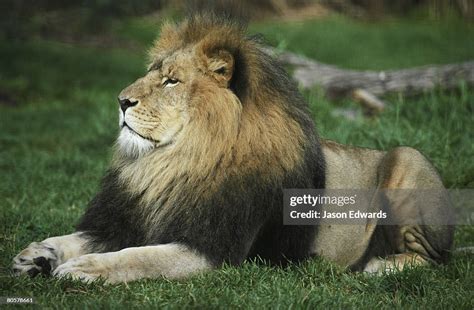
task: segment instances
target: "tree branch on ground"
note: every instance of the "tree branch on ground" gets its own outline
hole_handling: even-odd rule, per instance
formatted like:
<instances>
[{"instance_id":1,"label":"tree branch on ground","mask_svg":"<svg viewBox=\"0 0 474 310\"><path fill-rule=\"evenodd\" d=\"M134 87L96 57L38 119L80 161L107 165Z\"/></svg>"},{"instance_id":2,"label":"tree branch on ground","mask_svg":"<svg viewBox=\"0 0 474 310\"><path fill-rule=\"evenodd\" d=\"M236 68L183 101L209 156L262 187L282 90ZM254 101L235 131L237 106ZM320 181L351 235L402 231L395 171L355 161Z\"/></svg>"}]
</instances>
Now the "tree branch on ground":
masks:
<instances>
[{"instance_id":1,"label":"tree branch on ground","mask_svg":"<svg viewBox=\"0 0 474 310\"><path fill-rule=\"evenodd\" d=\"M336 66L326 64L289 52L282 52L268 47L267 52L277 57L283 64L290 65L293 69L293 78L299 83L300 87L308 89L317 86L321 87L329 99L338 99L346 97L352 97L374 112L380 112L384 107L384 103L378 97L393 93L401 93L407 95L414 95L426 92L437 87L448 90L455 89L463 82L470 86L474 86L474 61L470 61L456 64L438 65L431 65L405 69L380 71L360 71L340 68Z\"/></svg>"}]
</instances>

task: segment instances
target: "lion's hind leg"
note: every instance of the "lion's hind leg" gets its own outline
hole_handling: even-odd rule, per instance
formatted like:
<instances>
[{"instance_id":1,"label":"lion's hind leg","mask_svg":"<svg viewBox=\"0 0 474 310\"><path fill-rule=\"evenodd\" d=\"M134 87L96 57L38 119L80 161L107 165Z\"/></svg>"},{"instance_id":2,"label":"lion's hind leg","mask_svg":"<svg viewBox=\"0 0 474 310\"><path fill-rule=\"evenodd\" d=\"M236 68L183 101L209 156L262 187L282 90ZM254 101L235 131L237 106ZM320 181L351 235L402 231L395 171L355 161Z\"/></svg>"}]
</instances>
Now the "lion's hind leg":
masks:
<instances>
[{"instance_id":1,"label":"lion's hind leg","mask_svg":"<svg viewBox=\"0 0 474 310\"><path fill-rule=\"evenodd\" d=\"M383 227L386 244L382 245L387 257L379 258L372 258L365 267L365 271L372 272L391 271L411 266L425 265L431 262L442 263L447 260L453 239L453 228L450 224L451 208L445 189L437 172L421 153L411 148L405 147L399 147L387 153L379 167L378 175L379 187L385 192L386 202L385 206L389 215L389 223Z\"/></svg>"}]
</instances>

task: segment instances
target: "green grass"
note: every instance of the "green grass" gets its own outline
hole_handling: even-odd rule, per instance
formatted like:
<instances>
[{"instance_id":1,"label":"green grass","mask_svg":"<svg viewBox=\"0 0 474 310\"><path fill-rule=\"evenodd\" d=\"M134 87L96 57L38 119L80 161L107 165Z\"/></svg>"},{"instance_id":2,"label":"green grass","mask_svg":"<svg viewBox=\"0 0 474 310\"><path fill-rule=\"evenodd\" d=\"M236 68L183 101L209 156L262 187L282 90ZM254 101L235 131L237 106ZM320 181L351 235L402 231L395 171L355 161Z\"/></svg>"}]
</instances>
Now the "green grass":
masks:
<instances>
[{"instance_id":1,"label":"green grass","mask_svg":"<svg viewBox=\"0 0 474 310\"><path fill-rule=\"evenodd\" d=\"M248 261L238 268L228 267L183 281L149 280L123 285L107 286L44 278L11 278L8 274L12 257L31 241L38 241L50 236L70 233L96 189L99 181L108 164L117 127L116 97L120 89L144 73L144 54L120 50L94 49L42 41L25 43L0 42L0 91L13 97L19 105L9 107L0 105L0 213L0 296L34 296L40 305L53 308L156 307L251 307L368 308L391 307L473 309L474 273L472 256L457 254L447 266L419 268L381 277L351 274L326 261L320 259L284 269L268 267ZM357 105L349 100L338 103L329 102L316 90L305 92L321 135L348 144L387 149L399 145L408 145L418 148L431 159L450 188L474 188L474 134L473 130L474 92L460 85L459 92L448 93L437 90L416 98L390 97L387 110L374 120L360 117L353 121L334 115L334 108L352 108L361 113ZM449 63L473 58L472 29L456 32L460 24L429 26L411 21L394 29L392 24L371 25L334 18L328 20L298 24L262 24L251 27L267 34L274 43L330 63L356 68L385 69L432 63ZM456 233L456 246L474 245L474 226L460 226ZM135 32L153 32L142 23L133 22L124 36L134 37ZM151 34L141 33L137 42L143 44L152 39ZM314 42L301 39L308 30L316 38Z\"/></svg>"}]
</instances>

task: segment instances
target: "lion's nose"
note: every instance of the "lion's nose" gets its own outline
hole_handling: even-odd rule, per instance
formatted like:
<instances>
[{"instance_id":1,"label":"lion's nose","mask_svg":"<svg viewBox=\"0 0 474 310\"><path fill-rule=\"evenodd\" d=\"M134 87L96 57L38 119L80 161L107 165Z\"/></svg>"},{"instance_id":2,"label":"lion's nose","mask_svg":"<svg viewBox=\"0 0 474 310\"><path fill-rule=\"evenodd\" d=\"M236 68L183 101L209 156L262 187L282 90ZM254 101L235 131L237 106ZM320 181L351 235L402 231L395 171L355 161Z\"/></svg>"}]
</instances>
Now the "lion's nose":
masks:
<instances>
[{"instance_id":1,"label":"lion's nose","mask_svg":"<svg viewBox=\"0 0 474 310\"><path fill-rule=\"evenodd\" d=\"M118 101L121 109L125 114L126 109L127 109L130 107L135 106L138 102L138 100L131 100L127 98L124 98L118 97Z\"/></svg>"}]
</instances>

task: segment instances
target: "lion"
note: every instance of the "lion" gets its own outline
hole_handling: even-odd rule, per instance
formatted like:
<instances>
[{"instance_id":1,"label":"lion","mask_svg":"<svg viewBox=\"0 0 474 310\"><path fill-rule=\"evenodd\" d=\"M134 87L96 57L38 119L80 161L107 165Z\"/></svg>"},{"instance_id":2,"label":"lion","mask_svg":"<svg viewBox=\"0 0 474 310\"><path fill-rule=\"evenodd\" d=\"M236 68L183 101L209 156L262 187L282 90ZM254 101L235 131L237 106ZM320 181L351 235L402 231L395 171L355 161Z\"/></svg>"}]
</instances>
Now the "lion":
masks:
<instances>
[{"instance_id":1,"label":"lion","mask_svg":"<svg viewBox=\"0 0 474 310\"><path fill-rule=\"evenodd\" d=\"M161 35L150 51L150 63L147 73L118 94L120 131L115 148L112 163L74 233L32 243L15 257L13 263L14 274L33 276L43 274L89 281L101 278L107 283L127 282L147 278L179 279L217 268L223 264L238 265L250 258L258 257L276 265L305 260L321 256L351 270L378 273L412 266L446 262L453 240L453 225L425 225L430 215L449 214L451 208L444 195L444 187L438 173L421 153L409 147L399 147L387 152L342 145L319 137L305 100L288 74L274 58L266 53L259 38L246 36L245 27L236 22L209 15L195 15L178 24L166 23L162 28ZM414 217L416 222L409 225L379 225L377 221L361 225L329 225L323 221L318 225L284 225L282 219L283 192L284 188L319 189L369 189L376 188L435 189L439 194L431 212L419 213L416 204L400 203L388 197L387 209L400 217Z\"/></svg>"}]
</instances>

